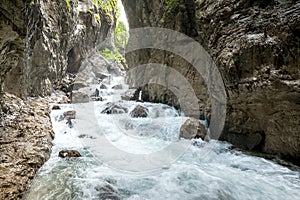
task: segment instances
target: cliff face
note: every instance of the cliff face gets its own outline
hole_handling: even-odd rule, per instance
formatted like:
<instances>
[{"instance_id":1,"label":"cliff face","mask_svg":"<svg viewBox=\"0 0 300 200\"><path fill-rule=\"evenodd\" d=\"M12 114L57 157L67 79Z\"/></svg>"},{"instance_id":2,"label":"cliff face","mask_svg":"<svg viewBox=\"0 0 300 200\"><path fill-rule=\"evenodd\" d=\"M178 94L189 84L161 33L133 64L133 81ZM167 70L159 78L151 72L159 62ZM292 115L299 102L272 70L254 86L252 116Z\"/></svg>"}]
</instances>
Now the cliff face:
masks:
<instances>
[{"instance_id":1,"label":"cliff face","mask_svg":"<svg viewBox=\"0 0 300 200\"><path fill-rule=\"evenodd\" d=\"M76 71L79 67L81 62L93 48L103 41L112 30L113 20L109 14L104 10L99 9L89 0L71 1L62 1L58 0L52 1L37 0L33 1L19 0L5 0L1 2L0 9L0 37L1 41L0 48L0 57L1 61L0 70L0 89L21 97L49 94L51 89L51 83L62 78L69 66L69 72Z\"/></svg>"},{"instance_id":2,"label":"cliff face","mask_svg":"<svg viewBox=\"0 0 300 200\"><path fill-rule=\"evenodd\" d=\"M273 154L278 154L299 164L300 146L300 73L299 68L300 58L299 54L300 30L300 2L289 0L278 1L220 0L205 0L201 1L187 0L159 0L155 1L123 0L124 5L131 28L152 26L157 27L164 27L179 31L191 37L200 43L212 57L222 75L226 89L227 97L227 113L225 126L221 138L228 141L241 148L256 150ZM192 85L199 100L199 108L205 111L202 117L209 119L209 104L205 85L200 75L187 63L181 59L169 53L156 50L141 50L127 55L127 59L129 68L144 63L165 63L182 73ZM173 95L163 95L165 89L157 86L146 86L142 88L154 100L173 104ZM128 82L132 82L129 75Z\"/></svg>"},{"instance_id":3,"label":"cliff face","mask_svg":"<svg viewBox=\"0 0 300 200\"><path fill-rule=\"evenodd\" d=\"M57 102L61 98L25 98L31 96L43 96L51 93L52 85L59 82L66 72L77 72L82 62L97 45L103 43L109 46L111 44L113 27L115 26L114 17L110 11L101 9L90 0L36 0L32 1L26 0L1 0L0 7L0 153L0 199L21 199L23 193L31 182L35 174L38 170L50 156L54 135L51 125L49 103Z\"/></svg>"}]
</instances>

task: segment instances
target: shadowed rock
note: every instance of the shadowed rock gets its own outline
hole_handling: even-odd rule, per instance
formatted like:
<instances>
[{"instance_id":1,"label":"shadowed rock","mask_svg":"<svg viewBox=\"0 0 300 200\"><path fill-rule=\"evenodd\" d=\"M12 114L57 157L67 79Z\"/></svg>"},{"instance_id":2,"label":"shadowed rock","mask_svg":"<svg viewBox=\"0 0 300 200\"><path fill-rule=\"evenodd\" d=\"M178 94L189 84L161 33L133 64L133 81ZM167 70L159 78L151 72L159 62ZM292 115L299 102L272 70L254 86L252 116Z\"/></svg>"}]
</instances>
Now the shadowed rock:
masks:
<instances>
[{"instance_id":1,"label":"shadowed rock","mask_svg":"<svg viewBox=\"0 0 300 200\"><path fill-rule=\"evenodd\" d=\"M52 110L60 110L61 109L58 105L54 105L52 108Z\"/></svg>"},{"instance_id":2,"label":"shadowed rock","mask_svg":"<svg viewBox=\"0 0 300 200\"><path fill-rule=\"evenodd\" d=\"M148 114L149 110L146 108L140 105L137 106L130 112L130 116L134 118L144 118L148 116Z\"/></svg>"},{"instance_id":3,"label":"shadowed rock","mask_svg":"<svg viewBox=\"0 0 300 200\"><path fill-rule=\"evenodd\" d=\"M108 103L107 106L101 113L106 114L118 114L127 113L128 111L128 109L124 107L123 107L120 105L118 105L114 103Z\"/></svg>"},{"instance_id":4,"label":"shadowed rock","mask_svg":"<svg viewBox=\"0 0 300 200\"><path fill-rule=\"evenodd\" d=\"M200 138L203 140L204 140L207 134L207 132L204 125L199 122L200 121L194 118L190 118L185 121L185 123L181 126L180 131L180 137L187 139Z\"/></svg>"}]
</instances>

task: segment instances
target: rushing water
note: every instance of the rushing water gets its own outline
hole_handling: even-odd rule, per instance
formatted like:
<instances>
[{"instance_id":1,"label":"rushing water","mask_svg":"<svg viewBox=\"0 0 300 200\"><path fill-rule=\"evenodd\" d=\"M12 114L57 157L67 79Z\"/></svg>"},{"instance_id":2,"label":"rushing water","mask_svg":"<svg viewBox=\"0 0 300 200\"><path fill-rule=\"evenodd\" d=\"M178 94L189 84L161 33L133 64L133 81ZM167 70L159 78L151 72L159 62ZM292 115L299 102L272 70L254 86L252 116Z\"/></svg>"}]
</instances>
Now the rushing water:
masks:
<instances>
[{"instance_id":1,"label":"rushing water","mask_svg":"<svg viewBox=\"0 0 300 200\"><path fill-rule=\"evenodd\" d=\"M106 163L115 159L115 154L101 144L97 145L103 150L103 154L107 155L104 160L94 152L91 143L85 141L98 141L94 138L104 137L120 150L134 155L151 153L163 149L171 143L188 141L178 140L179 128L186 118L181 116L172 108L161 104L141 103L129 101L119 101L121 93L125 91L126 87L122 90L100 90L101 95L105 97L106 101L94 103L94 115L99 132L94 135L89 134L92 128L87 128L83 131L78 128L81 120L80 115L74 122L74 127L70 128L64 120L59 119L64 111L73 110L75 105L61 105L62 110L54 110L51 115L54 130L56 134L51 157L40 170L34 181L30 190L26 195L25 199L36 200L101 199L129 199L133 200L146 199L195 199L245 200L262 199L295 200L300 198L300 173L259 157L250 156L231 149L228 143L216 141L205 142L200 140L194 140L190 146L180 156L169 165L163 165L155 170L139 173L126 172L122 166L112 166ZM117 101L121 105L131 110L138 104L147 107L149 111L149 117L133 119L127 114L119 114L113 115L101 114L107 102ZM58 152L63 149L71 149L78 150L83 157L71 159L62 159L58 157ZM114 78L109 88L117 83L122 82L122 78ZM133 164L139 166L139 162Z\"/></svg>"}]
</instances>

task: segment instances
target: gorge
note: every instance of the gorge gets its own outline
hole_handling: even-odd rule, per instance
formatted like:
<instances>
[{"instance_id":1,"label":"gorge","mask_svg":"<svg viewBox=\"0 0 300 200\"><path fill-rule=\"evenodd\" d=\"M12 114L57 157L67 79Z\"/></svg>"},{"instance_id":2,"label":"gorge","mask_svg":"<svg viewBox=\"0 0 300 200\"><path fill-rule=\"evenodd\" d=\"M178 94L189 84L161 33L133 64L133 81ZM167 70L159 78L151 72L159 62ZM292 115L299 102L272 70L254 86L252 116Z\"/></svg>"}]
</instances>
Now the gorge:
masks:
<instances>
[{"instance_id":1,"label":"gorge","mask_svg":"<svg viewBox=\"0 0 300 200\"><path fill-rule=\"evenodd\" d=\"M193 139L181 156L162 166L157 165L158 172L137 176L125 173L126 163L120 161L123 167L114 169L119 158L103 143L99 143L102 133L114 145L135 155L160 150L170 143L181 145L186 141L178 138L180 127L190 115L184 112L177 95L166 86L176 82L179 75L190 85L196 97L196 104L191 104L193 109L199 114L198 119L208 127L212 123L212 96L205 79L188 60L173 53L160 49L140 49L126 54L126 65L120 55L126 50L116 44L114 34L118 23L117 0L52 0L2 0L0 6L0 148L0 199L183 199L264 199L296 199L299 195L299 169L293 164L300 165L300 70L299 66L300 2L295 0L230 0L158 0L152 1L122 0L129 24L129 32L138 28L157 27L178 31L200 44L211 57L223 81L226 100L226 118L220 137L210 140ZM83 132L79 132L81 119L95 115L101 134L95 135L91 126L84 127ZM78 150L83 157L64 160L58 157L58 152L66 148ZM152 70L150 74L145 67L132 74L135 67L149 63L162 64L160 70ZM138 105L146 108L144 118L135 118L129 113ZM60 119L64 111L76 110L76 119ZM147 32L140 41L135 41L132 33L128 42L147 43ZM83 115L77 110L89 104L94 105L85 111L91 115ZM249 155L254 154L276 160L290 169L265 159ZM100 156L93 149L96 141L102 147ZM151 80L151 83L139 86L137 77L144 80ZM142 161L129 167L145 167ZM173 70L179 74L174 77L169 76ZM189 48L187 54L191 54L195 49ZM194 100L186 95L186 102ZM61 110L50 110L57 105ZM170 155L178 150L176 145ZM108 106L109 112L101 113ZM185 44L177 48L184 49ZM125 113L118 113L121 108Z\"/></svg>"}]
</instances>

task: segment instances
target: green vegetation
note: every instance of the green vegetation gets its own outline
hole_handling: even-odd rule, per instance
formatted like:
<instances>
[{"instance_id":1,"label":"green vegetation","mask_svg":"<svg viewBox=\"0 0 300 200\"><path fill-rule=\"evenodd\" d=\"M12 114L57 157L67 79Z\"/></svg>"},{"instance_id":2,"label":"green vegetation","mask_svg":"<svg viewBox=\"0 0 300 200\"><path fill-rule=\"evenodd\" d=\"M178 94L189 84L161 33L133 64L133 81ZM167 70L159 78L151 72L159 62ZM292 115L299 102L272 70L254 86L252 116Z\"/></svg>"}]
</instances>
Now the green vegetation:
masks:
<instances>
[{"instance_id":1,"label":"green vegetation","mask_svg":"<svg viewBox=\"0 0 300 200\"><path fill-rule=\"evenodd\" d=\"M119 48L125 49L126 45L128 41L129 36L128 32L124 23L118 20L117 25L114 31L114 39L115 45Z\"/></svg>"},{"instance_id":2,"label":"green vegetation","mask_svg":"<svg viewBox=\"0 0 300 200\"><path fill-rule=\"evenodd\" d=\"M33 6L35 4L33 0L28 4L31 6Z\"/></svg>"},{"instance_id":3,"label":"green vegetation","mask_svg":"<svg viewBox=\"0 0 300 200\"><path fill-rule=\"evenodd\" d=\"M125 63L125 60L123 56L122 56L117 48L116 49L115 51L112 51L106 48L106 49L99 52L100 54L101 55L107 59L108 60L113 60L117 61L121 63Z\"/></svg>"},{"instance_id":4,"label":"green vegetation","mask_svg":"<svg viewBox=\"0 0 300 200\"><path fill-rule=\"evenodd\" d=\"M166 3L165 1L167 8L171 6L175 1L176 0L166 0Z\"/></svg>"},{"instance_id":5,"label":"green vegetation","mask_svg":"<svg viewBox=\"0 0 300 200\"><path fill-rule=\"evenodd\" d=\"M95 18L100 25L101 23L101 19L100 14L95 14Z\"/></svg>"},{"instance_id":6,"label":"green vegetation","mask_svg":"<svg viewBox=\"0 0 300 200\"><path fill-rule=\"evenodd\" d=\"M100 54L108 60L113 60L123 64L126 62L124 56L119 52L123 52L125 48L128 41L129 36L128 32L124 23L119 20L120 14L120 9L118 5L118 0L92 0L96 8L100 8L106 10L107 14L111 15L112 20L116 20L116 26L114 30L114 39L115 49L111 50L107 48L99 52ZM99 19L96 19L100 21L100 16L99 14Z\"/></svg>"},{"instance_id":7,"label":"green vegetation","mask_svg":"<svg viewBox=\"0 0 300 200\"><path fill-rule=\"evenodd\" d=\"M93 3L97 11L96 11L97 13L100 7L113 21L115 19L114 16L118 17L117 12L118 14L117 10L118 8L117 4L117 0L92 0Z\"/></svg>"},{"instance_id":8,"label":"green vegetation","mask_svg":"<svg viewBox=\"0 0 300 200\"><path fill-rule=\"evenodd\" d=\"M67 8L68 8L68 11L70 11L71 7L70 0L65 0Z\"/></svg>"},{"instance_id":9,"label":"green vegetation","mask_svg":"<svg viewBox=\"0 0 300 200\"><path fill-rule=\"evenodd\" d=\"M92 0L93 3L98 10L99 8L99 7L106 11L110 11L108 12L114 11L117 6L117 0Z\"/></svg>"}]
</instances>

